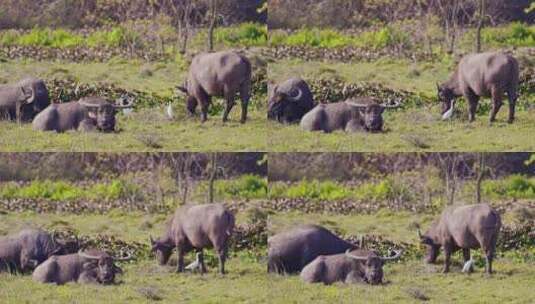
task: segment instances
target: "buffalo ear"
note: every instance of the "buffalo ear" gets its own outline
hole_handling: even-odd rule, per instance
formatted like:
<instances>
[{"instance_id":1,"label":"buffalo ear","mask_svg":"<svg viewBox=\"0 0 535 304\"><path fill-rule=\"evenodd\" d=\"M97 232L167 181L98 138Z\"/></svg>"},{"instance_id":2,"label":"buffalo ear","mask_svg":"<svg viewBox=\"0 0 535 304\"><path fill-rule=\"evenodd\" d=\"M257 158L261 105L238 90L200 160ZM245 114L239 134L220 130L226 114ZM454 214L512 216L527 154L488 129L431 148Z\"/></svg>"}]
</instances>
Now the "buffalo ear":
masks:
<instances>
[{"instance_id":1,"label":"buffalo ear","mask_svg":"<svg viewBox=\"0 0 535 304\"><path fill-rule=\"evenodd\" d=\"M435 243L427 236L422 236L421 239L421 243L424 244L428 245L432 245Z\"/></svg>"},{"instance_id":2,"label":"buffalo ear","mask_svg":"<svg viewBox=\"0 0 535 304\"><path fill-rule=\"evenodd\" d=\"M175 87L177 88L177 89L182 92L186 94L188 94L188 91L186 87L180 85Z\"/></svg>"}]
</instances>

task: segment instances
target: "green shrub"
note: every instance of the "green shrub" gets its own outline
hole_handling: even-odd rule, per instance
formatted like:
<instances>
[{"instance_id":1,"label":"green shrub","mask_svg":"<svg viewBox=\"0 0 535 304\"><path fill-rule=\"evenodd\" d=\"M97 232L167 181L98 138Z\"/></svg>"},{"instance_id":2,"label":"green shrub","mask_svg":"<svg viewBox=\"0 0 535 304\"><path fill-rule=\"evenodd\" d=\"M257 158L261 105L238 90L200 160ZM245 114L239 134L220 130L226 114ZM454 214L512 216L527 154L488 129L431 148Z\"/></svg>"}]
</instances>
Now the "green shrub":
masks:
<instances>
[{"instance_id":1,"label":"green shrub","mask_svg":"<svg viewBox=\"0 0 535 304\"><path fill-rule=\"evenodd\" d=\"M125 32L124 28L119 26L115 26L111 31L96 31L90 34L87 38L86 42L88 46L93 47L105 46L108 47L119 47L123 44L124 40Z\"/></svg>"},{"instance_id":2,"label":"green shrub","mask_svg":"<svg viewBox=\"0 0 535 304\"><path fill-rule=\"evenodd\" d=\"M263 46L267 44L267 26L255 23L243 23L236 27L225 27L217 28L214 32L214 40L219 43L222 43L226 45L237 46Z\"/></svg>"},{"instance_id":3,"label":"green shrub","mask_svg":"<svg viewBox=\"0 0 535 304\"><path fill-rule=\"evenodd\" d=\"M535 178L529 178L525 176L519 175L513 175L504 179L496 180L492 180L484 181L482 185L482 189L485 194L491 197L506 198L529 199L535 199Z\"/></svg>"},{"instance_id":4,"label":"green shrub","mask_svg":"<svg viewBox=\"0 0 535 304\"><path fill-rule=\"evenodd\" d=\"M482 42L490 44L496 46L514 46L518 47L525 46L535 46L535 26L529 26L525 24L517 22L514 22L504 27L490 28L483 29L482 34Z\"/></svg>"},{"instance_id":5,"label":"green shrub","mask_svg":"<svg viewBox=\"0 0 535 304\"><path fill-rule=\"evenodd\" d=\"M20 186L15 183L7 183L0 187L0 198L5 199L47 199L57 201L70 201L79 199L102 200L115 200L137 192L139 190L134 186L120 180L115 180L110 183L97 183L86 188L73 184L62 181L55 181L46 180L42 181L34 181L27 185Z\"/></svg>"},{"instance_id":6,"label":"green shrub","mask_svg":"<svg viewBox=\"0 0 535 304\"><path fill-rule=\"evenodd\" d=\"M42 29L38 28L34 28L29 33L19 36L16 40L11 42L19 45L30 46L50 47L61 48L66 48L73 47L78 45L83 44L84 40L83 36L61 29L52 30L47 28Z\"/></svg>"},{"instance_id":7,"label":"green shrub","mask_svg":"<svg viewBox=\"0 0 535 304\"><path fill-rule=\"evenodd\" d=\"M267 179L256 175L243 175L237 179L231 180L223 180L217 181L215 188L216 188L217 193L237 198L245 198L250 199L257 198L265 198L267 195Z\"/></svg>"}]
</instances>

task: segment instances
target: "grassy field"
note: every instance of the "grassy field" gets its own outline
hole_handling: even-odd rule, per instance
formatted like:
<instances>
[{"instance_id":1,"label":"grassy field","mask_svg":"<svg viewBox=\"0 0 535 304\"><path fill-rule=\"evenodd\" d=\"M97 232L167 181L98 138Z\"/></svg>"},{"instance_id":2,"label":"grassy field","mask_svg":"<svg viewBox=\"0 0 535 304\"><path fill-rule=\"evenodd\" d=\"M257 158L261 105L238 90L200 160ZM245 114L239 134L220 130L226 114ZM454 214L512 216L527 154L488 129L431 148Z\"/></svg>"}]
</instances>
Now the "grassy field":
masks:
<instances>
[{"instance_id":1,"label":"grassy field","mask_svg":"<svg viewBox=\"0 0 535 304\"><path fill-rule=\"evenodd\" d=\"M174 106L177 117L172 121L168 120L164 114L164 104L160 107L140 110L126 117L118 115L118 128L120 132L112 134L69 132L63 134L35 132L29 124L20 125L7 121L0 122L0 150L5 152L24 151L161 151L265 151L267 142L265 132L266 123L263 96L253 96L249 109L248 122L244 125L239 123L241 108L238 103L231 113L229 123L223 124L221 120L222 114L210 116L208 122L201 124L199 118L190 118L186 116L182 99L177 99ZM14 79L19 79L28 75L34 75L45 79L58 78L73 78L82 83L104 82L113 84L124 89L154 92L164 96L171 96L176 85L183 81L185 70L180 64L172 62L148 63L118 59L108 63L70 63L58 62L10 61L0 63L0 82L7 82ZM151 71L148 77L147 70Z\"/></svg>"},{"instance_id":2,"label":"grassy field","mask_svg":"<svg viewBox=\"0 0 535 304\"><path fill-rule=\"evenodd\" d=\"M425 300L431 303L485 303L494 302L521 303L531 303L531 287L535 274L535 268L531 262L524 262L507 253L499 257L494 264L495 274L490 277L483 274L483 265L478 265L474 274L468 275L461 273L461 257L459 252L452 257L452 271L448 274L442 274L442 254L436 264L429 265L418 259L410 258L402 262L390 263L384 266L386 284L381 286L335 284L331 286L303 284L298 276L287 276L269 275L269 285L271 290L276 290L275 295L270 303L302 303L312 301L316 303L384 303L388 302L403 303L414 303ZM269 222L270 234L282 231L296 225L305 223L322 225L341 235L353 235L368 234L378 235L390 240L415 243L417 238L414 223L418 223L423 227L427 227L434 217L433 215L404 212L395 212L384 210L372 215L305 214L298 212L279 213L270 216ZM480 252L472 251L473 255L480 256Z\"/></svg>"},{"instance_id":3,"label":"grassy field","mask_svg":"<svg viewBox=\"0 0 535 304\"><path fill-rule=\"evenodd\" d=\"M508 108L507 101L498 114L496 122L490 126L487 114L477 115L475 123L468 123L465 106L457 107L464 113L459 113L450 121L441 121L439 104L430 103L418 108L410 107L406 109L384 113L385 132L378 134L359 133L349 134L339 131L328 134L303 132L298 125L285 126L270 121L268 127L268 144L273 151L380 151L384 152L397 151L529 151L535 149L535 139L532 135L535 119L533 109L522 110L524 106L535 102L535 96L520 96L515 123L511 125L507 123ZM350 83L357 82L380 83L392 89L414 91L429 97L435 96L436 84L448 78L451 62L413 62L406 60L395 60L385 59L369 62L348 63L328 62L309 62L295 59L279 61L269 65L269 79L278 82L297 75L304 79L337 78ZM481 104L490 103L488 99Z\"/></svg>"},{"instance_id":4,"label":"grassy field","mask_svg":"<svg viewBox=\"0 0 535 304\"><path fill-rule=\"evenodd\" d=\"M62 302L85 303L122 302L145 303L161 299L163 303L254 303L267 302L265 267L260 257L265 253L265 249L260 252L230 252L230 257L226 267L228 273L225 277L217 274L217 262L211 258L207 259L209 273L203 276L195 274L175 274L173 266L160 267L153 259L142 258L130 263L121 265L124 271L117 284L112 286L86 286L75 284L60 286L44 285L33 282L30 276L13 276L0 273L0 303L23 302ZM158 236L162 233L167 215L130 212L113 211L105 215L89 214L80 215L64 214L36 214L32 212L0 214L0 235L14 233L25 227L39 227L47 229L70 230L78 231L88 236L110 235L127 242L139 242L148 244L148 235ZM242 214L237 215L237 224L246 221ZM193 254L186 257L186 262L193 260ZM32 288L32 293L27 293L28 288Z\"/></svg>"}]
</instances>

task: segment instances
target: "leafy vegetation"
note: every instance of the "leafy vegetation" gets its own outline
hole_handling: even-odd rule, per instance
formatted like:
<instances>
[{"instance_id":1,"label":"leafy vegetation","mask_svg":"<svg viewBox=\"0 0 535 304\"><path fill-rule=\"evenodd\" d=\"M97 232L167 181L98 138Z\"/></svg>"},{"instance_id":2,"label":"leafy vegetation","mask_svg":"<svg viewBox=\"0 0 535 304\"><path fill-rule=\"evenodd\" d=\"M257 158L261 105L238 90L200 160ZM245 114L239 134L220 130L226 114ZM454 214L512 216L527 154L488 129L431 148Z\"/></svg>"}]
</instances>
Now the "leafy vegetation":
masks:
<instances>
[{"instance_id":1,"label":"leafy vegetation","mask_svg":"<svg viewBox=\"0 0 535 304\"><path fill-rule=\"evenodd\" d=\"M525 199L535 199L535 178L518 175L513 175L507 177L503 179L495 180L489 180L484 182L482 186L484 193L493 197L506 198Z\"/></svg>"}]
</instances>

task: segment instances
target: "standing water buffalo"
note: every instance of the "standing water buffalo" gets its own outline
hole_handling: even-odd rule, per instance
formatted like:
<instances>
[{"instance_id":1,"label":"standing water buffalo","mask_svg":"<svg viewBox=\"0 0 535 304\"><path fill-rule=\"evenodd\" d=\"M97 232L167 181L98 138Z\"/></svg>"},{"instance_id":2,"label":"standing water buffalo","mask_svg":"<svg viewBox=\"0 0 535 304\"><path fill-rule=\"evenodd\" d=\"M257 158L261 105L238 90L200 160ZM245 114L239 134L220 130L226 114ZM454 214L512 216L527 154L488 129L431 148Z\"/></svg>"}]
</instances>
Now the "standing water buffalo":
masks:
<instances>
[{"instance_id":1,"label":"standing water buffalo","mask_svg":"<svg viewBox=\"0 0 535 304\"><path fill-rule=\"evenodd\" d=\"M351 251L349 248L345 253L332 255L323 255L319 256L314 260L303 268L301 275L302 280L309 283L318 283L331 284L335 282L353 283L364 282L374 285L382 283L383 277L383 271L382 267L385 261L395 260L401 256L401 252L397 252L393 257L380 257L376 251L364 250L360 249Z\"/></svg>"},{"instance_id":2,"label":"standing water buffalo","mask_svg":"<svg viewBox=\"0 0 535 304\"><path fill-rule=\"evenodd\" d=\"M323 131L327 133L340 129L350 132L356 132L362 130L372 132L378 132L382 131L383 123L382 113L387 108L394 108L399 106L399 102L394 105L380 105L376 99L368 97L361 97L347 100L343 102L339 102L327 104L320 104L303 116L300 124L302 128L307 131Z\"/></svg>"},{"instance_id":3,"label":"standing water buffalo","mask_svg":"<svg viewBox=\"0 0 535 304\"><path fill-rule=\"evenodd\" d=\"M217 253L219 258L219 270L221 274L225 273L224 266L227 254L229 240L233 232L235 221L233 214L228 211L223 205L217 204L207 204L203 205L188 205L178 208L168 226L165 235L156 240L150 237L152 252L155 252L160 265L165 265L169 259L172 252L176 247L178 257L177 272L184 272L184 255L192 250L196 250L201 255L197 255L197 260L200 265L201 274L206 272L202 252L203 248L213 247Z\"/></svg>"},{"instance_id":4,"label":"standing water buffalo","mask_svg":"<svg viewBox=\"0 0 535 304\"><path fill-rule=\"evenodd\" d=\"M23 121L31 121L31 119L50 104L48 95L48 91L43 80L32 78L26 78L13 85L0 85L0 119L5 119Z\"/></svg>"},{"instance_id":5,"label":"standing water buffalo","mask_svg":"<svg viewBox=\"0 0 535 304\"><path fill-rule=\"evenodd\" d=\"M235 52L223 51L225 52L205 53L197 55L193 58L186 81L183 86L176 87L187 95L186 102L187 109L190 114L194 116L196 110L197 104L200 103L201 109L201 118L202 122L207 121L208 108L211 102L211 96L224 97L226 100L226 107L223 116L223 122L227 121L230 112L235 103L236 92L240 92L242 110L241 115L241 123L245 123L247 115L247 109L250 97L252 68L249 60L244 56Z\"/></svg>"},{"instance_id":6,"label":"standing water buffalo","mask_svg":"<svg viewBox=\"0 0 535 304\"><path fill-rule=\"evenodd\" d=\"M268 119L276 120L282 123L290 123L299 122L303 116L315 107L312 94L308 85L302 78L291 78L281 83L270 87L268 95Z\"/></svg>"},{"instance_id":7,"label":"standing water buffalo","mask_svg":"<svg viewBox=\"0 0 535 304\"><path fill-rule=\"evenodd\" d=\"M451 254L457 250L462 249L465 264L470 260L470 249L481 248L486 256L486 273L492 273L492 262L495 252L498 235L501 225L501 220L499 214L487 204L477 204L457 207L450 207L444 210L440 218L432 223L431 226L423 236L418 230L420 241L428 247L428 252L425 260L429 263L434 263L438 256L440 247L443 247L445 255L444 266L444 273L449 272L450 260Z\"/></svg>"},{"instance_id":8,"label":"standing water buffalo","mask_svg":"<svg viewBox=\"0 0 535 304\"><path fill-rule=\"evenodd\" d=\"M38 265L54 254L64 253L67 248L65 243L59 241L57 238L42 230L36 229L24 229L14 236L10 236L0 239L0 271L23 272L34 269Z\"/></svg>"},{"instance_id":9,"label":"standing water buffalo","mask_svg":"<svg viewBox=\"0 0 535 304\"><path fill-rule=\"evenodd\" d=\"M73 254L53 256L48 259L34 270L33 275L33 280L42 283L54 283L60 285L70 282L100 284L109 284L113 283L117 273L122 273L122 270L114 264L114 261L125 261L130 259L130 256L122 258L113 257L103 251L92 249L84 252L80 252Z\"/></svg>"},{"instance_id":10,"label":"standing water buffalo","mask_svg":"<svg viewBox=\"0 0 535 304\"><path fill-rule=\"evenodd\" d=\"M451 76L449 80L440 85L437 84L438 97L442 104L442 113L444 119L450 116L453 110L456 97L463 96L467 100L469 107L469 122L474 121L478 103L480 97L492 97L492 110L490 116L490 122L494 122L497 113L502 105L502 99L505 92L509 100L509 117L508 122L512 123L514 119L516 101L518 97L517 92L519 80L519 66L517 60L509 54L499 53L481 53L468 55L462 58L455 71Z\"/></svg>"},{"instance_id":11,"label":"standing water buffalo","mask_svg":"<svg viewBox=\"0 0 535 304\"><path fill-rule=\"evenodd\" d=\"M322 227L314 225L306 225L295 228L289 231L277 234L268 239L268 272L285 273L293 273L301 271L303 267L315 259L318 255L328 255L342 253L349 249L354 250L356 246L341 239L328 230Z\"/></svg>"},{"instance_id":12,"label":"standing water buffalo","mask_svg":"<svg viewBox=\"0 0 535 304\"><path fill-rule=\"evenodd\" d=\"M64 132L69 130L90 131L98 130L105 132L111 132L115 130L116 118L117 109L133 107L132 103L125 105L116 105L111 103L105 99L100 97L84 97L78 101L65 103L52 104L43 111L37 115L33 121L33 126L34 130Z\"/></svg>"}]
</instances>

